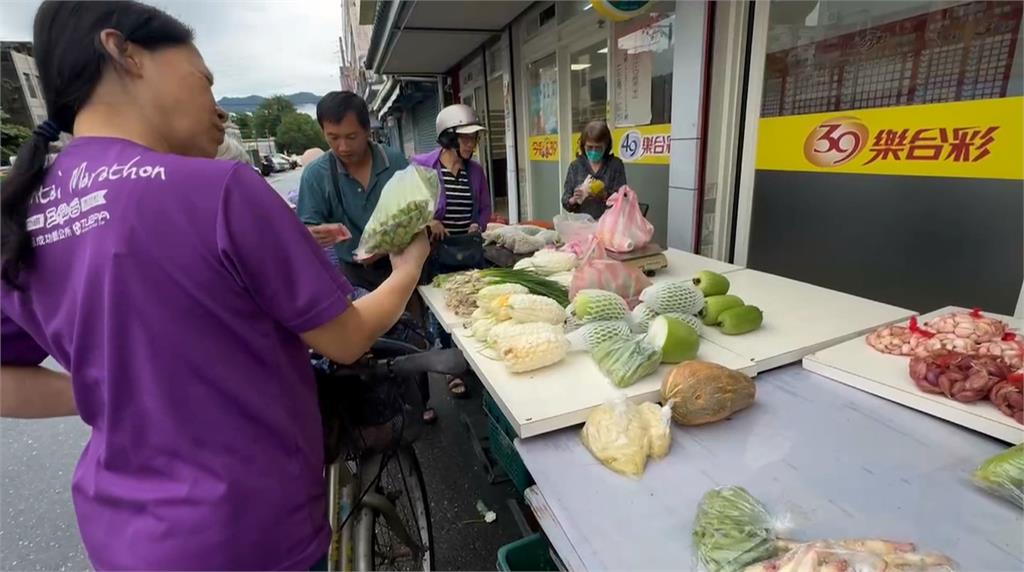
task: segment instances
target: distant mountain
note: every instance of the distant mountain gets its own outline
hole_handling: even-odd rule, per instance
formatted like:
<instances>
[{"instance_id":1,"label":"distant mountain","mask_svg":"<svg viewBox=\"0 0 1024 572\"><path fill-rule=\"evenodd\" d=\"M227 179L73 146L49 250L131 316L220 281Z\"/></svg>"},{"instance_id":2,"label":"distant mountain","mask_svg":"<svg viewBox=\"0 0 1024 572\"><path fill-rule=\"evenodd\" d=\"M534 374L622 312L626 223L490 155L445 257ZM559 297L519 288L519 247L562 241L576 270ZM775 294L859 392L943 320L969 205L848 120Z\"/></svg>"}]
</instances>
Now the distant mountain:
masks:
<instances>
[{"instance_id":1,"label":"distant mountain","mask_svg":"<svg viewBox=\"0 0 1024 572\"><path fill-rule=\"evenodd\" d=\"M258 95L252 95L243 97L223 97L218 100L218 104L224 109L230 113L249 113L253 112L268 98ZM284 96L298 108L304 105L315 105L322 97L310 92L300 92Z\"/></svg>"}]
</instances>

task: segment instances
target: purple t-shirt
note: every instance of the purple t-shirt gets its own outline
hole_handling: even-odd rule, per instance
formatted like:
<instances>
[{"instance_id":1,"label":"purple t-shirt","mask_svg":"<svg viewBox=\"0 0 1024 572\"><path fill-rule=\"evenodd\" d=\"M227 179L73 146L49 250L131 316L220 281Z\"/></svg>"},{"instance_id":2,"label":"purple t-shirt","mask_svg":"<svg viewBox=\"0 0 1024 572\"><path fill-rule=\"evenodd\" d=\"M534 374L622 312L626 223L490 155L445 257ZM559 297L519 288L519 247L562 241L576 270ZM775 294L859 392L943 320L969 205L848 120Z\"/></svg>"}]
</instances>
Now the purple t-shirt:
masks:
<instances>
[{"instance_id":1,"label":"purple t-shirt","mask_svg":"<svg viewBox=\"0 0 1024 572\"><path fill-rule=\"evenodd\" d=\"M77 408L93 431L75 472L71 489L83 539L93 565L100 569L307 569L326 552L329 536L323 474L322 439L314 378L300 334L325 324L348 309L352 291L281 197L245 164L167 155L118 138L74 139L48 171L28 218L37 256L33 268L23 275L24 293L3 286L2 363L36 365L49 353L71 373Z\"/></svg>"}]
</instances>

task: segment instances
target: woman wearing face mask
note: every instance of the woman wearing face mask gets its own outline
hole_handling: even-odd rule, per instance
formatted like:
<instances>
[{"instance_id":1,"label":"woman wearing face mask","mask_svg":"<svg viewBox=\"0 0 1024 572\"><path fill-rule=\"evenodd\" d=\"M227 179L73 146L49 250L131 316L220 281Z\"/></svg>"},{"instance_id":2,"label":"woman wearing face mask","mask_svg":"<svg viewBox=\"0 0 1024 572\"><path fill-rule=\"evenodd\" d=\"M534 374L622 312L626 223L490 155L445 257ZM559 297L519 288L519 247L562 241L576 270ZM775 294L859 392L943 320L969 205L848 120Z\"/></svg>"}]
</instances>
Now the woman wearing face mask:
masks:
<instances>
[{"instance_id":1,"label":"woman wearing face mask","mask_svg":"<svg viewBox=\"0 0 1024 572\"><path fill-rule=\"evenodd\" d=\"M580 136L578 156L570 166L565 179L562 201L563 207L569 212L590 214L597 221L607 208L606 202L609 195L618 191L620 187L627 184L624 166L621 160L612 154L612 135L605 121L592 121L585 126Z\"/></svg>"},{"instance_id":2,"label":"woman wearing face mask","mask_svg":"<svg viewBox=\"0 0 1024 572\"><path fill-rule=\"evenodd\" d=\"M425 234L392 260L393 273L376 292L352 303L352 289L286 204L248 165L214 159L225 132L212 92L213 79L184 24L155 8L134 2L45 1L34 22L34 49L49 117L20 149L17 164L2 185L2 335L0 339L0 415L27 418L79 415L93 430L73 476L72 494L83 542L95 569L308 569L324 558L329 542L320 418L308 347L344 364L355 361L397 321L415 287L430 246ZM75 137L47 167L47 148L64 131ZM50 354L71 374L56 373L38 366Z\"/></svg>"}]
</instances>

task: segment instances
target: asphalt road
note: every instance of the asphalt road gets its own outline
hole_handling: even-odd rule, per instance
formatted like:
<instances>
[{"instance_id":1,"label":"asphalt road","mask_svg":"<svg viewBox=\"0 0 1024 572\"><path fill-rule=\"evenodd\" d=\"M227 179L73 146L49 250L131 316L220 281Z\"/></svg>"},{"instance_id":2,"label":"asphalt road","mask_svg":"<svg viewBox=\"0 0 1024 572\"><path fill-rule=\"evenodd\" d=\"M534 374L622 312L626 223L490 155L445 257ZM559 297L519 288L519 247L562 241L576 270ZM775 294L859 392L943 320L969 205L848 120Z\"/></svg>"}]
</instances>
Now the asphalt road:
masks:
<instances>
[{"instance_id":1,"label":"asphalt road","mask_svg":"<svg viewBox=\"0 0 1024 572\"><path fill-rule=\"evenodd\" d=\"M4 419L0 423L0 570L84 570L90 568L81 543L70 497L70 483L75 464L89 435L89 428L76 418L27 421ZM439 411L439 423L428 430L417 446L426 481L434 526L436 566L440 570L495 570L497 548L519 538L520 533L506 500L517 496L510 484L490 484L475 455L471 441L460 418L465 414L480 435L486 435L486 419L480 406L481 387L471 382L470 399L454 400L449 397L443 378L432 383L432 403ZM301 169L270 176L267 181L283 196L297 188ZM499 515L493 524L482 523L476 509L478 499Z\"/></svg>"}]
</instances>

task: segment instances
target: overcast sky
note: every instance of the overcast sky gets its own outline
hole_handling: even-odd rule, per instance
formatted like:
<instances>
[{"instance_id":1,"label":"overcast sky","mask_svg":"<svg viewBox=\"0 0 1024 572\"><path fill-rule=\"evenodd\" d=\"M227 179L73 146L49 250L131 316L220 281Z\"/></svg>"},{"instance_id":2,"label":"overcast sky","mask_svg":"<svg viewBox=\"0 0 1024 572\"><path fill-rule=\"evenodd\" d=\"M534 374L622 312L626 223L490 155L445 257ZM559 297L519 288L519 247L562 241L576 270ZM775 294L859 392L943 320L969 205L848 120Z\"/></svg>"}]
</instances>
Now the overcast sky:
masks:
<instances>
[{"instance_id":1,"label":"overcast sky","mask_svg":"<svg viewBox=\"0 0 1024 572\"><path fill-rule=\"evenodd\" d=\"M306 91L322 94L339 88L339 38L341 27L340 0L153 0L148 2L170 12L195 30L198 47L215 76L214 92L218 98L223 96L268 95ZM42 0L0 0L0 40L31 40L34 12Z\"/></svg>"}]
</instances>

